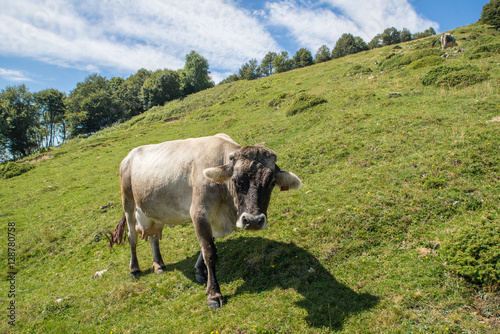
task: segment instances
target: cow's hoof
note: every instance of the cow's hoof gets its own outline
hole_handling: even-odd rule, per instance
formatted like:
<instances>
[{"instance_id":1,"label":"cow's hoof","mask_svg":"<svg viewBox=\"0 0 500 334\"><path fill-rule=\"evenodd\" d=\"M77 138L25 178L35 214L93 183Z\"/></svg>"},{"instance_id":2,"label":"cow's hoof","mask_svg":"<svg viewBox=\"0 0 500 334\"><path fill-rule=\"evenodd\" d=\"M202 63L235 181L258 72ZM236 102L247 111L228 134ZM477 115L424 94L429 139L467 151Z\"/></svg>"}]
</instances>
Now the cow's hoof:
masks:
<instances>
[{"instance_id":1,"label":"cow's hoof","mask_svg":"<svg viewBox=\"0 0 500 334\"><path fill-rule=\"evenodd\" d=\"M164 265L162 266L155 263L154 262L153 267L154 273L158 275L165 273L166 269L166 266Z\"/></svg>"},{"instance_id":2,"label":"cow's hoof","mask_svg":"<svg viewBox=\"0 0 500 334\"><path fill-rule=\"evenodd\" d=\"M197 272L199 271L195 272L195 276L196 280L198 283L203 285L207 283L207 277L205 272Z\"/></svg>"},{"instance_id":3,"label":"cow's hoof","mask_svg":"<svg viewBox=\"0 0 500 334\"><path fill-rule=\"evenodd\" d=\"M134 279L140 278L139 277L142 273L142 271L140 270L134 270L136 271L131 271L130 273L130 277Z\"/></svg>"},{"instance_id":4,"label":"cow's hoof","mask_svg":"<svg viewBox=\"0 0 500 334\"><path fill-rule=\"evenodd\" d=\"M159 268L154 270L154 273L158 275L165 273L166 269L165 267L163 268Z\"/></svg>"},{"instance_id":5,"label":"cow's hoof","mask_svg":"<svg viewBox=\"0 0 500 334\"><path fill-rule=\"evenodd\" d=\"M207 298L207 302L210 308L213 309L217 309L223 306L224 304L223 298L222 295L218 295L211 298Z\"/></svg>"}]
</instances>

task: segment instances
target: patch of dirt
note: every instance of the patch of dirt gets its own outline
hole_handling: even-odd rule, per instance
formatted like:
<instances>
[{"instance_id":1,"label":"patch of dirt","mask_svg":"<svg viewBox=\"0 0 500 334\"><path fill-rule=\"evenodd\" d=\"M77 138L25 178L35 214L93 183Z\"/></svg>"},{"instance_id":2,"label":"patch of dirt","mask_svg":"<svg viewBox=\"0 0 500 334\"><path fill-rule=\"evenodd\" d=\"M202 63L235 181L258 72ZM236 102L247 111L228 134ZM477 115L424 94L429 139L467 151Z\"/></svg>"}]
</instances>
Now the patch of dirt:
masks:
<instances>
[{"instance_id":1,"label":"patch of dirt","mask_svg":"<svg viewBox=\"0 0 500 334\"><path fill-rule=\"evenodd\" d=\"M486 121L487 123L496 122L500 122L500 116L498 116L492 119L493 120Z\"/></svg>"},{"instance_id":2,"label":"patch of dirt","mask_svg":"<svg viewBox=\"0 0 500 334\"><path fill-rule=\"evenodd\" d=\"M23 163L27 162L28 163L38 162L46 159L50 159L54 157L54 155L52 154L46 154L35 157L35 158L23 161Z\"/></svg>"},{"instance_id":3,"label":"patch of dirt","mask_svg":"<svg viewBox=\"0 0 500 334\"><path fill-rule=\"evenodd\" d=\"M178 116L180 117L175 117L169 118L164 120L165 123L169 123L174 122L180 119L182 117Z\"/></svg>"}]
</instances>

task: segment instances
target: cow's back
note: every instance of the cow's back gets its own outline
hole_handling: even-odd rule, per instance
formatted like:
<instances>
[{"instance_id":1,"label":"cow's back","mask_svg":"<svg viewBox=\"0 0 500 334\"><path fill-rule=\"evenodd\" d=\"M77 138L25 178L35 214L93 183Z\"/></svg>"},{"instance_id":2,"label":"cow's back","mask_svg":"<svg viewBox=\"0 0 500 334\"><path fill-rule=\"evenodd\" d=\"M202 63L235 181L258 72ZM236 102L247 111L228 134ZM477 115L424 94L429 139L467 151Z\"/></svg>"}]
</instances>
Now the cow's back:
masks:
<instances>
[{"instance_id":1,"label":"cow's back","mask_svg":"<svg viewBox=\"0 0 500 334\"><path fill-rule=\"evenodd\" d=\"M228 135L215 135L217 136L173 141L139 147L131 151L127 157L121 162L120 170L122 189L122 193L126 200L132 201L147 217L160 223L169 224L175 224L184 223L190 220L189 210L191 206L193 194L193 188L207 186L209 181L204 178L202 173L205 168L221 165L227 162L229 153L240 148Z\"/></svg>"}]
</instances>

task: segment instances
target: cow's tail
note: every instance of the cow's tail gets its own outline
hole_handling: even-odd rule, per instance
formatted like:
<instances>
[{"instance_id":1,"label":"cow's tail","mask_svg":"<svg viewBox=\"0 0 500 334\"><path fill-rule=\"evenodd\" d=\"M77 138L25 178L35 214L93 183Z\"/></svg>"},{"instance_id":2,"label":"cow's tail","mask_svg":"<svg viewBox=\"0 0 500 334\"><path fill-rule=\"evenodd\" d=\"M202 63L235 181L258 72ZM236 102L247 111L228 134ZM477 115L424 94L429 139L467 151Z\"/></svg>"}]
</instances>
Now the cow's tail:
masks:
<instances>
[{"instance_id":1,"label":"cow's tail","mask_svg":"<svg viewBox=\"0 0 500 334\"><path fill-rule=\"evenodd\" d=\"M126 223L126 217L124 213L122 217L115 227L109 238L110 243L108 247L112 248L114 244L120 244L124 243L126 236L124 232L125 232Z\"/></svg>"}]
</instances>

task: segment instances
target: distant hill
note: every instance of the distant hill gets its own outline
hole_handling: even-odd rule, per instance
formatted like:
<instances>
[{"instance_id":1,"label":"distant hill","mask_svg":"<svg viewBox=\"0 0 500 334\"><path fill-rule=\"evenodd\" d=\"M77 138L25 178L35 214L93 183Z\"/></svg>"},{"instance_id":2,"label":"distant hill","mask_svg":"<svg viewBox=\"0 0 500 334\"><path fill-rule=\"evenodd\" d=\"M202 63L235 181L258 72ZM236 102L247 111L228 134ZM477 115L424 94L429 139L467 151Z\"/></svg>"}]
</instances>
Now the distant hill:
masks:
<instances>
[{"instance_id":1,"label":"distant hill","mask_svg":"<svg viewBox=\"0 0 500 334\"><path fill-rule=\"evenodd\" d=\"M499 225L500 131L500 32L478 24L452 30L459 48L444 50L430 46L436 36L376 49L253 81L239 81L212 88L153 109L128 121L85 138L74 139L42 155L11 164L12 178L0 179L1 218L4 228L13 228L11 245L5 237L0 250L5 255L14 247L15 261L12 269L8 261L1 261L4 306L15 299L16 328L1 322L2 332L62 333L75 331L109 333L332 333L495 332L500 324L498 281L469 273L468 277L453 260L454 240L464 240L475 227ZM170 140L211 135L224 132L243 145L263 142L277 153L279 166L300 176L304 187L295 193L274 191L269 210L269 229L258 233L238 232L216 242L219 253L218 278L228 303L217 312L207 309L204 288L195 283L193 266L200 250L191 224L164 230L160 245L168 271L162 275L154 275L150 269L152 258L149 243L139 242L138 255L145 274L135 282L128 277L129 246L125 245L110 252L104 232L114 226L122 214L118 171L119 163L133 147ZM91 279L96 272L106 269L101 279ZM5 297L14 285L15 298ZM10 280L12 270L17 271L14 284ZM472 257L463 263L473 269Z\"/></svg>"}]
</instances>

